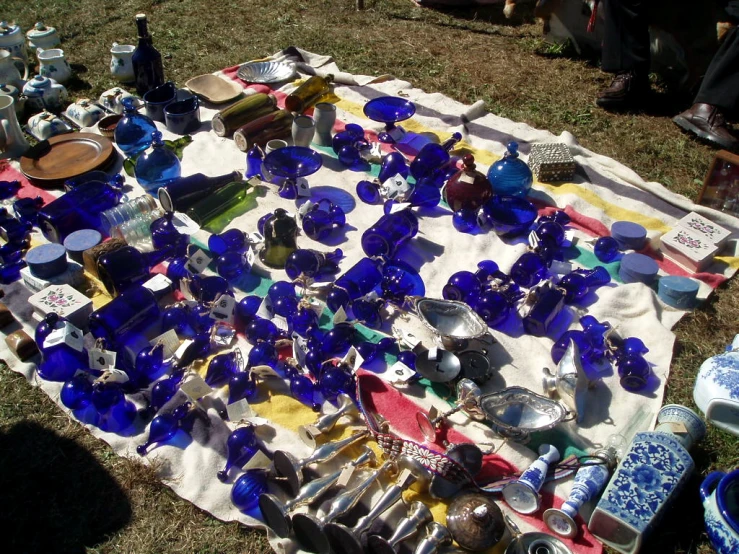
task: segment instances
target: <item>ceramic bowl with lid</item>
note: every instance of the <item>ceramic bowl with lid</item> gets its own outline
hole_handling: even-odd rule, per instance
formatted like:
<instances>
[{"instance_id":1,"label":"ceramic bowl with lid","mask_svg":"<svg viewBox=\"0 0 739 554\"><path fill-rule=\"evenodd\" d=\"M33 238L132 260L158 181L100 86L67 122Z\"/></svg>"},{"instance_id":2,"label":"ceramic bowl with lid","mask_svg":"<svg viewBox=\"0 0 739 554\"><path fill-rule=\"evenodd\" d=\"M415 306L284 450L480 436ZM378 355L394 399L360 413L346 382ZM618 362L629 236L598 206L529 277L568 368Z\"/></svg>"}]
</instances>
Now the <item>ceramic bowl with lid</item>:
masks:
<instances>
[{"instance_id":1,"label":"ceramic bowl with lid","mask_svg":"<svg viewBox=\"0 0 739 554\"><path fill-rule=\"evenodd\" d=\"M26 34L29 49L34 52L39 48L46 49L54 48L60 44L60 39L55 27L48 27L42 22L37 22Z\"/></svg>"}]
</instances>

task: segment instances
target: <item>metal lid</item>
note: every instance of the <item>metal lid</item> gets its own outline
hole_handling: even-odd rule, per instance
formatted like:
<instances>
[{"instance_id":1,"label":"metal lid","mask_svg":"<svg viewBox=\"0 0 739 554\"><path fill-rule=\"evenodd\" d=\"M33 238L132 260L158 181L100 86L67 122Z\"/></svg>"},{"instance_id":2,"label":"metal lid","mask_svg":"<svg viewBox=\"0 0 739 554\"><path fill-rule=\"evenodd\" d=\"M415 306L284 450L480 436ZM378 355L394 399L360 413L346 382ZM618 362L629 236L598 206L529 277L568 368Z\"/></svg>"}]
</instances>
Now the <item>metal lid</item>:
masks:
<instances>
[{"instance_id":1,"label":"metal lid","mask_svg":"<svg viewBox=\"0 0 739 554\"><path fill-rule=\"evenodd\" d=\"M462 548L472 551L481 551L494 546L500 542L506 531L506 527L501 510L493 500L481 494L474 493L457 497L448 508L446 518L446 525L453 538Z\"/></svg>"}]
</instances>

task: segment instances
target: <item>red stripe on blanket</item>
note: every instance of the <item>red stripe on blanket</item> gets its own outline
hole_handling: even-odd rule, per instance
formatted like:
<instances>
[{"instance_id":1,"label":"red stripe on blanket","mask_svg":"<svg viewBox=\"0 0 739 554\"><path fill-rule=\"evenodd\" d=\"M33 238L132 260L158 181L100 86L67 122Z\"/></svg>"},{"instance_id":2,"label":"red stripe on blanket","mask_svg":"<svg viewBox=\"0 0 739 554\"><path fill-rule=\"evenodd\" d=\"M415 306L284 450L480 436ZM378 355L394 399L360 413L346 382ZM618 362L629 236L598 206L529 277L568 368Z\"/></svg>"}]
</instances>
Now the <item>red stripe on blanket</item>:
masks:
<instances>
[{"instance_id":1,"label":"red stripe on blanket","mask_svg":"<svg viewBox=\"0 0 739 554\"><path fill-rule=\"evenodd\" d=\"M360 369L357 375L361 380L362 402L367 410L381 415L388 421L391 431L418 443L426 444L441 453L447 449L439 443L446 441L452 444L477 442L448 425L445 432L438 435L436 443L430 444L426 442L416 422L416 413L422 409L407 396L383 381L372 372ZM477 476L481 479L505 476L520 472L521 470L497 454L485 455L482 472ZM575 552L585 554L596 554L602 552L602 546L593 536L588 533L584 523L580 520L582 534L573 541L563 539ZM545 491L542 495L542 509L533 516L517 515L526 520L528 524L540 531L550 533L541 518L542 511L553 506L560 507L565 500Z\"/></svg>"},{"instance_id":2,"label":"red stripe on blanket","mask_svg":"<svg viewBox=\"0 0 739 554\"><path fill-rule=\"evenodd\" d=\"M44 201L44 205L58 197L48 191L37 187L31 184L29 180L21 173L12 167L5 159L0 162L0 180L7 181L13 181L17 180L22 184L16 196L19 198L34 198L40 196Z\"/></svg>"}]
</instances>

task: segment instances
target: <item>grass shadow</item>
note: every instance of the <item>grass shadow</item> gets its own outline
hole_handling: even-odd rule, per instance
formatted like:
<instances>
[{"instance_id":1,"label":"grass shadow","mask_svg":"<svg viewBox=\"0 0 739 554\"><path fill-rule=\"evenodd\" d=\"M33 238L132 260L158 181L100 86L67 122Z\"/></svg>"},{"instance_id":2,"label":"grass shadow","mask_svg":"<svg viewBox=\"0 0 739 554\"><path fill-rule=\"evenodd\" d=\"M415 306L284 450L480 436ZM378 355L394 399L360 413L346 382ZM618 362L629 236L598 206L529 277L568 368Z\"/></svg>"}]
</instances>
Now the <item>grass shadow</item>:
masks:
<instances>
[{"instance_id":1,"label":"grass shadow","mask_svg":"<svg viewBox=\"0 0 739 554\"><path fill-rule=\"evenodd\" d=\"M3 430L0 434L0 485L3 491L4 508L0 515L0 526L6 529L4 541L6 552L54 552L83 553L90 547L106 540L108 536L125 527L132 518L132 510L128 497L114 477L81 445L33 422L25 421Z\"/></svg>"}]
</instances>

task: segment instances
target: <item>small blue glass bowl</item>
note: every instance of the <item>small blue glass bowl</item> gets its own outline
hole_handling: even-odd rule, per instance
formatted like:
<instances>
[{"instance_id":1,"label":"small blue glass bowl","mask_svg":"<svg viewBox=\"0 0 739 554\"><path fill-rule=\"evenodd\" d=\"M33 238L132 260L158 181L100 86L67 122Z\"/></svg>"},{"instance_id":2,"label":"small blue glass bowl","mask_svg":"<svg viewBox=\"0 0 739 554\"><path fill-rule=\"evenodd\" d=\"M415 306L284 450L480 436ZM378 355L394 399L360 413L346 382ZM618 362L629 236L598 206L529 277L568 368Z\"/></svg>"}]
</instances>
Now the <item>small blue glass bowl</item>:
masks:
<instances>
[{"instance_id":1,"label":"small blue glass bowl","mask_svg":"<svg viewBox=\"0 0 739 554\"><path fill-rule=\"evenodd\" d=\"M293 146L289 146L272 151L266 155L263 162L265 168L274 175L293 179L310 175L319 170L322 166L322 156L308 147Z\"/></svg>"},{"instance_id":2,"label":"small blue glass bowl","mask_svg":"<svg viewBox=\"0 0 739 554\"><path fill-rule=\"evenodd\" d=\"M156 121L165 122L165 108L176 100L177 96L177 89L174 83L170 81L145 93L143 97L146 115L150 118Z\"/></svg>"},{"instance_id":3,"label":"small blue glass bowl","mask_svg":"<svg viewBox=\"0 0 739 554\"><path fill-rule=\"evenodd\" d=\"M170 103L164 109L164 116L167 129L171 132L180 135L184 135L198 130L201 126L198 97L194 95L186 99Z\"/></svg>"},{"instance_id":4,"label":"small blue glass bowl","mask_svg":"<svg viewBox=\"0 0 739 554\"><path fill-rule=\"evenodd\" d=\"M374 121L385 123L394 123L406 120L415 114L416 108L413 102L399 97L386 96L373 99L366 103L363 109L365 116Z\"/></svg>"},{"instance_id":5,"label":"small blue glass bowl","mask_svg":"<svg viewBox=\"0 0 739 554\"><path fill-rule=\"evenodd\" d=\"M495 196L482 206L482 210L486 220L493 228L496 233L502 237L513 237L526 233L530 228L537 216L537 211L534 205L524 198L515 196Z\"/></svg>"}]
</instances>

